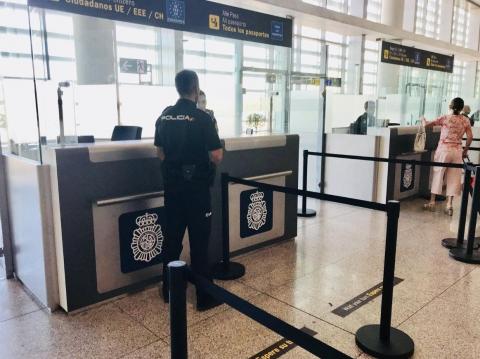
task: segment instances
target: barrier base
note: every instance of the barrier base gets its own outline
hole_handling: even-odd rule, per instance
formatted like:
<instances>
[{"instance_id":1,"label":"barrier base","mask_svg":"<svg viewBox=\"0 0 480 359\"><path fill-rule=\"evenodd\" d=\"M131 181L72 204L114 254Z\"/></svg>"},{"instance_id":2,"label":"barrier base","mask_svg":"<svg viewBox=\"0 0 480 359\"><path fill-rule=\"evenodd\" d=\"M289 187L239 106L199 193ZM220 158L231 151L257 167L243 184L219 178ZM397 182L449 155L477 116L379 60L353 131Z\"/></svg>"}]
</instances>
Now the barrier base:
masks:
<instances>
[{"instance_id":1,"label":"barrier base","mask_svg":"<svg viewBox=\"0 0 480 359\"><path fill-rule=\"evenodd\" d=\"M477 251L473 251L472 254L468 254L466 249L460 248L453 248L455 249L451 249L449 255L454 259L465 263L474 264L480 264L480 253Z\"/></svg>"},{"instance_id":2,"label":"barrier base","mask_svg":"<svg viewBox=\"0 0 480 359\"><path fill-rule=\"evenodd\" d=\"M460 248L465 249L467 248L467 241L463 241L463 245L459 246L458 247L457 238L447 238L442 240L442 246L448 249ZM480 248L480 238L475 238L474 245L474 249L476 250Z\"/></svg>"},{"instance_id":3,"label":"barrier base","mask_svg":"<svg viewBox=\"0 0 480 359\"><path fill-rule=\"evenodd\" d=\"M245 266L239 263L235 262L230 262L227 264L220 262L213 267L213 278L220 280L234 280L243 277L245 274Z\"/></svg>"},{"instance_id":4,"label":"barrier base","mask_svg":"<svg viewBox=\"0 0 480 359\"><path fill-rule=\"evenodd\" d=\"M380 325L368 325L360 328L356 333L356 343L359 348L366 353L377 358L396 358L400 359L405 358L409 358L413 355L414 349L414 342L407 334L395 328L391 328L390 333L390 342L384 342L380 340Z\"/></svg>"},{"instance_id":5,"label":"barrier base","mask_svg":"<svg viewBox=\"0 0 480 359\"><path fill-rule=\"evenodd\" d=\"M306 209L305 212L301 209L303 208L299 208L297 211L297 216L299 217L303 217L308 218L315 217L316 215L316 211L311 209Z\"/></svg>"}]
</instances>

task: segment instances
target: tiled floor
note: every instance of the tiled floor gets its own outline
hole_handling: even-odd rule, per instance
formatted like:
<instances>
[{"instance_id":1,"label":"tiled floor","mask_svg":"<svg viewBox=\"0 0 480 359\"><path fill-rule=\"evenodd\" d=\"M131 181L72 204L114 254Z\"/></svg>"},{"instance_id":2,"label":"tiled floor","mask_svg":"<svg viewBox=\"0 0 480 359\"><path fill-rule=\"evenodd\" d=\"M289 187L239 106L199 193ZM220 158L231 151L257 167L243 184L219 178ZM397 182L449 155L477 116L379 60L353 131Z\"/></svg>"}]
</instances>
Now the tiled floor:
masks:
<instances>
[{"instance_id":1,"label":"tiled floor","mask_svg":"<svg viewBox=\"0 0 480 359\"><path fill-rule=\"evenodd\" d=\"M247 266L247 275L240 280L221 284L229 290L299 328L306 326L318 333L315 337L353 357L369 358L355 346L354 334L361 325L379 323L381 296L344 318L333 314L332 310L382 281L386 214L337 204L312 202L319 214L316 218L299 220L299 235L296 239L235 258ZM480 358L480 267L459 263L449 258L448 252L439 245L442 238L455 235L458 213L451 219L442 213L422 212L421 201L403 202L399 225L396 276L404 280L395 287L392 324L411 335L416 345L415 358ZM67 315L61 312L50 314L33 302L17 282L0 280L0 358L169 358L168 308L159 298L157 288L147 289L79 314ZM188 311L190 358L249 358L279 340L279 336L224 305L205 313L195 312L193 304L193 291L190 287ZM302 349L296 347L283 358L309 358L314 357Z\"/></svg>"}]
</instances>

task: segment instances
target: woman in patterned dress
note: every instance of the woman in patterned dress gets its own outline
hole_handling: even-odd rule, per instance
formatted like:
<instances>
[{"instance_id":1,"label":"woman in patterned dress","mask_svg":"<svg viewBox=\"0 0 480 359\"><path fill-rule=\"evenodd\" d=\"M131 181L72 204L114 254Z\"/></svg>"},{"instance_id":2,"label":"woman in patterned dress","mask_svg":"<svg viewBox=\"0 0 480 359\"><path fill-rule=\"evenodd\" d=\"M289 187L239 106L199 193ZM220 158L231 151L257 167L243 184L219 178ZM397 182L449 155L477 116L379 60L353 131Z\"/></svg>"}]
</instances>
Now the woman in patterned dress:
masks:
<instances>
[{"instance_id":1,"label":"woman in patterned dress","mask_svg":"<svg viewBox=\"0 0 480 359\"><path fill-rule=\"evenodd\" d=\"M461 113L464 107L464 101L460 98L454 98L449 105L452 114L442 116L433 121L428 121L422 117L422 122L425 127L441 126L441 133L440 138L434 159L435 162L463 164L462 160L466 157L473 138L470 122ZM434 211L436 195L441 195L443 191L444 176L446 180L446 194L447 198L445 210L445 213L451 216L453 215L453 198L461 193L461 185L462 169L456 168L433 167L433 178L431 188L431 197L430 202L424 205L424 209ZM462 148L462 140L465 133L467 136L466 148Z\"/></svg>"}]
</instances>

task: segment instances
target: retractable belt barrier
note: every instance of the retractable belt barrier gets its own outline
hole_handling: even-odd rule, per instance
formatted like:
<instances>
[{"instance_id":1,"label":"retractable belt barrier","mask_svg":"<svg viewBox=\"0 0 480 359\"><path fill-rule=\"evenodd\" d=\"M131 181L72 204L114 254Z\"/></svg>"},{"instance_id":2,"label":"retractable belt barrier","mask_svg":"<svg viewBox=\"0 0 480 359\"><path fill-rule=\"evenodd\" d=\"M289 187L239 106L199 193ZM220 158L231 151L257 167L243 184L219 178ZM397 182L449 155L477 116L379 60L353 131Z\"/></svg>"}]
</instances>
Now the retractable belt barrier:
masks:
<instances>
[{"instance_id":1,"label":"retractable belt barrier","mask_svg":"<svg viewBox=\"0 0 480 359\"><path fill-rule=\"evenodd\" d=\"M186 297L186 288L187 280L196 285L197 289L201 289L217 300L226 304L253 320L291 341L311 353L319 357L329 359L351 359L351 357L298 329L232 293L218 286L204 278L196 274L188 268L184 262L173 262L169 264L170 286L170 307L171 342L172 358L179 359L184 359L188 357L187 342Z\"/></svg>"},{"instance_id":2,"label":"retractable belt barrier","mask_svg":"<svg viewBox=\"0 0 480 359\"><path fill-rule=\"evenodd\" d=\"M350 155L326 153L314 152L303 150L303 185L302 190L307 191L308 173L308 156L326 157L346 159L385 163L394 164L407 164L423 166L443 167L450 168L463 168L464 164L452 164L439 162L425 161L411 160L387 158ZM307 197L302 195L302 207L297 212L298 217L314 217L317 213L313 210L307 208Z\"/></svg>"},{"instance_id":3,"label":"retractable belt barrier","mask_svg":"<svg viewBox=\"0 0 480 359\"><path fill-rule=\"evenodd\" d=\"M458 168L464 169L464 183L457 238L446 238L442 240L442 245L450 250L450 256L455 259L464 262L476 264L480 264L480 239L475 238L475 232L477 217L480 212L480 173L480 166L473 165L470 163L458 164L437 162L387 158L350 155L313 152L304 149L303 189L307 191L308 161L308 156L315 156L356 160L396 164L407 164L432 167ZM467 242L464 241L466 221L468 206L468 196L472 193L472 203L471 214ZM305 217L310 217L315 216L315 212L306 208L306 196L302 197L302 207L298 212L298 216ZM471 187L471 176L475 174L475 179L473 193ZM480 151L480 147L469 149Z\"/></svg>"},{"instance_id":4,"label":"retractable belt barrier","mask_svg":"<svg viewBox=\"0 0 480 359\"><path fill-rule=\"evenodd\" d=\"M474 264L480 264L480 254L478 250L480 247L480 240L475 237L476 227L480 206L480 166L474 167L470 164L465 165L464 186L462 196L461 213L460 211L459 228L457 238L457 242L455 247L449 247L442 243L450 239L446 239L441 243L445 246L450 249L449 255L454 259L462 262ZM469 193L472 193L472 204L466 246L464 242L464 236L466 221ZM472 190L471 175L475 173L475 179L473 185L473 192Z\"/></svg>"},{"instance_id":5,"label":"retractable belt barrier","mask_svg":"<svg viewBox=\"0 0 480 359\"><path fill-rule=\"evenodd\" d=\"M462 168L465 166L462 164L456 164L439 162L399 159L386 158L349 155L338 154L324 153L313 152L307 151L308 155L317 156L322 156L327 157L349 159L367 161L377 162L381 162L395 164L410 164L422 166L440 167L453 168Z\"/></svg>"},{"instance_id":6,"label":"retractable belt barrier","mask_svg":"<svg viewBox=\"0 0 480 359\"><path fill-rule=\"evenodd\" d=\"M304 196L317 199L360 207L385 212L387 211L387 205L373 202L338 196L334 195L322 194L317 192L301 190L275 185L258 182L254 181L231 177L228 177L228 180L235 183L266 190L270 190L278 192L300 196Z\"/></svg>"},{"instance_id":7,"label":"retractable belt barrier","mask_svg":"<svg viewBox=\"0 0 480 359\"><path fill-rule=\"evenodd\" d=\"M408 358L413 354L414 344L411 338L401 331L391 327L395 263L400 202L396 201L390 201L386 204L372 202L302 190L233 177L226 173L222 173L221 179L222 193L222 212L223 258L221 262L214 266L213 273L214 278L224 280L236 279L244 275L245 267L239 263L230 261L229 232L229 183L241 184L250 187L278 192L288 195L302 196L386 212L387 216L387 226L381 312L380 325L368 325L359 329L356 336L356 343L366 353L384 358ZM240 299L200 278L199 285L217 299L224 301L231 306L278 333L292 335L285 323L281 324L279 320L264 312L242 300L233 300ZM304 348L310 351L304 333L300 334L296 332L297 337L285 336ZM255 313L256 317L252 317L248 314ZM194 275L190 278L199 278ZM327 357L324 351L323 357ZM264 316L260 319L258 315Z\"/></svg>"},{"instance_id":8,"label":"retractable belt barrier","mask_svg":"<svg viewBox=\"0 0 480 359\"><path fill-rule=\"evenodd\" d=\"M464 182L461 202L459 222L456 238L446 238L442 240L442 244L445 248L449 249L460 248L467 248L464 241L466 221L468 208L469 194L471 194L471 183L472 173L475 174L477 169L469 163L464 163ZM480 244L476 240L474 246L478 249Z\"/></svg>"}]
</instances>

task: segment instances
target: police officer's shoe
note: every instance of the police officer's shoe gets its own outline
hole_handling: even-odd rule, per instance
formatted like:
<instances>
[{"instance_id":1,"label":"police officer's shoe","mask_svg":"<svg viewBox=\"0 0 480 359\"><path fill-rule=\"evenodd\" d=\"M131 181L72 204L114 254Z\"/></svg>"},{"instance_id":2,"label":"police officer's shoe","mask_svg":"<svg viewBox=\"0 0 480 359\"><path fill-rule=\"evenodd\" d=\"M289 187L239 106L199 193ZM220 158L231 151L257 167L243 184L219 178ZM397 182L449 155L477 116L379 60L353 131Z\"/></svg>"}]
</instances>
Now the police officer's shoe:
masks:
<instances>
[{"instance_id":1,"label":"police officer's shoe","mask_svg":"<svg viewBox=\"0 0 480 359\"><path fill-rule=\"evenodd\" d=\"M223 304L223 302L211 297L199 297L201 298L197 298L197 311L201 311L200 312L209 310L214 308Z\"/></svg>"}]
</instances>

